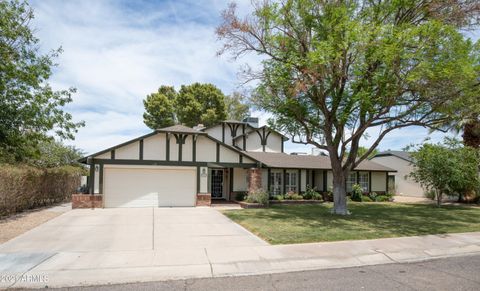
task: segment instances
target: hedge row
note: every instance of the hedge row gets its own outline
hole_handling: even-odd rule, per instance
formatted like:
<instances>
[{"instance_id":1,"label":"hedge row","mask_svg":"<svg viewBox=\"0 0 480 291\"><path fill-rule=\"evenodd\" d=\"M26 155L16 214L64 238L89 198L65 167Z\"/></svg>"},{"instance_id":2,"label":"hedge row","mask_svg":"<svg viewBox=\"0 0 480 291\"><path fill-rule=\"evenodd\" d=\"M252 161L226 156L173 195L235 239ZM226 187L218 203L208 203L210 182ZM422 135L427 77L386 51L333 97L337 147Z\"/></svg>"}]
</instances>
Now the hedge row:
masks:
<instances>
[{"instance_id":1,"label":"hedge row","mask_svg":"<svg viewBox=\"0 0 480 291\"><path fill-rule=\"evenodd\" d=\"M80 184L83 170L77 167L69 166L55 168L41 169L29 166L16 166L1 164L0 167L0 217L23 211L24 210L48 205L69 200L71 196Z\"/></svg>"}]
</instances>

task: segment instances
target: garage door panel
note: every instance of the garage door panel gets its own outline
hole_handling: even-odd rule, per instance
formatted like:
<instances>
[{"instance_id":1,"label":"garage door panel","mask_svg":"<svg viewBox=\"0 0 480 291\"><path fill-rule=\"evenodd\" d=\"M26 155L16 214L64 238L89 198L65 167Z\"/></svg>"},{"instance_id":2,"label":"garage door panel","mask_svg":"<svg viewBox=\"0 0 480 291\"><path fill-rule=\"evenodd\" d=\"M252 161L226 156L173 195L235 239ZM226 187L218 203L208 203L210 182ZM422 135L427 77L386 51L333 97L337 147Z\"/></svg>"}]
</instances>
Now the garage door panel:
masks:
<instances>
[{"instance_id":1,"label":"garage door panel","mask_svg":"<svg viewBox=\"0 0 480 291\"><path fill-rule=\"evenodd\" d=\"M195 169L174 169L158 167L159 168L105 168L104 182L105 186L105 207L146 207L169 206L195 206L196 174Z\"/></svg>"}]
</instances>

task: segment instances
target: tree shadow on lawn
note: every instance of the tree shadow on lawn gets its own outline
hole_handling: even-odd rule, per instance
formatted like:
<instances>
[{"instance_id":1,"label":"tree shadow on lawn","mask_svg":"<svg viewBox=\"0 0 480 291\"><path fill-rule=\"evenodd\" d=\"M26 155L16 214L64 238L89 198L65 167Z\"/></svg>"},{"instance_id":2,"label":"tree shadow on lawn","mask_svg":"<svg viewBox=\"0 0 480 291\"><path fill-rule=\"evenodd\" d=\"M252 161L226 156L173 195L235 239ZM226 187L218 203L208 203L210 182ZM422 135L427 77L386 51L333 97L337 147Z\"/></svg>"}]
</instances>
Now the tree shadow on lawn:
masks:
<instances>
[{"instance_id":1,"label":"tree shadow on lawn","mask_svg":"<svg viewBox=\"0 0 480 291\"><path fill-rule=\"evenodd\" d=\"M331 214L331 205L287 205L273 206L267 209L243 210L236 214L230 216L240 222L253 219L259 224L269 224L273 229L276 224L298 226L295 231L306 231L311 228L317 232L321 229L325 231L332 231L331 235L343 237L346 239L363 238L409 236L429 234L442 234L452 232L480 231L480 209L455 206L444 206L440 208L433 205L416 204L366 203L349 203L349 208L352 214L348 216L340 216ZM312 233L304 233L308 237L316 234ZM257 224L255 228L262 229L261 225ZM290 231L286 227L284 231ZM279 231L277 228L271 231Z\"/></svg>"}]
</instances>

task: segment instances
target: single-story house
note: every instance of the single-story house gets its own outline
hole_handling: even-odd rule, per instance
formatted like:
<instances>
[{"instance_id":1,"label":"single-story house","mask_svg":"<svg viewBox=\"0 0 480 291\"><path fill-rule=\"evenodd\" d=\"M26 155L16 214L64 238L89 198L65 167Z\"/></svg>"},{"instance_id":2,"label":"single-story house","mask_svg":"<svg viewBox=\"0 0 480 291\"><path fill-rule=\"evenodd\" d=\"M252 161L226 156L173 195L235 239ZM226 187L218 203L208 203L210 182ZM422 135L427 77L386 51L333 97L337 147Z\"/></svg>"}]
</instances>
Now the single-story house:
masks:
<instances>
[{"instance_id":1,"label":"single-story house","mask_svg":"<svg viewBox=\"0 0 480 291\"><path fill-rule=\"evenodd\" d=\"M263 188L272 195L291 191L299 193L305 191L309 185L320 191L326 191L332 188L332 175L329 157L324 156L304 155L291 155L284 153L284 143L289 138L266 126L260 127L250 119L244 122L228 120L207 128L192 128L181 125L177 125L156 130L150 133L83 158L81 162L90 165L89 192L100 198L103 207L133 207L210 205L212 199L233 200L237 192L247 192L253 189ZM395 170L371 161L363 161L351 175L346 183L348 188L357 183L363 187L365 192L387 192L387 174Z\"/></svg>"},{"instance_id":2,"label":"single-story house","mask_svg":"<svg viewBox=\"0 0 480 291\"><path fill-rule=\"evenodd\" d=\"M377 154L373 157L370 160L395 170L396 172L389 173L389 188L394 191L396 195L416 197L424 197L425 191L420 184L414 181L409 175L413 170L412 159L409 152L401 151L385 151Z\"/></svg>"}]
</instances>

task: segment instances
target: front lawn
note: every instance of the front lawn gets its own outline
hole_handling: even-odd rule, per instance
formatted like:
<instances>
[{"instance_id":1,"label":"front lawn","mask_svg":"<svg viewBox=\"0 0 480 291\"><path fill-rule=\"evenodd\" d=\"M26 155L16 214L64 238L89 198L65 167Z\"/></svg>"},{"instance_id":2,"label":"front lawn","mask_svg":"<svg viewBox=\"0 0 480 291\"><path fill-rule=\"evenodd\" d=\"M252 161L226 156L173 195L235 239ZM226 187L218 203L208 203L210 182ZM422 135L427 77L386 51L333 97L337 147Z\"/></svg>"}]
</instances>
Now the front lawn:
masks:
<instances>
[{"instance_id":1,"label":"front lawn","mask_svg":"<svg viewBox=\"0 0 480 291\"><path fill-rule=\"evenodd\" d=\"M349 216L337 216L330 213L332 203L316 205L275 205L265 209L253 209L227 210L223 212L226 216L272 244L282 244L367 239L435 234L480 231L480 208L476 207L446 206L439 208L433 205L386 203L355 203L349 202L349 210L353 213Z\"/></svg>"}]
</instances>

